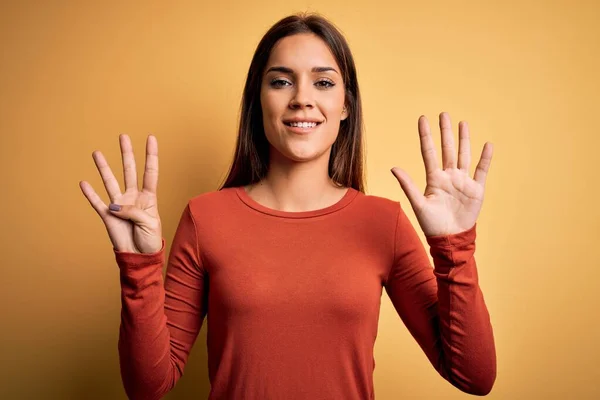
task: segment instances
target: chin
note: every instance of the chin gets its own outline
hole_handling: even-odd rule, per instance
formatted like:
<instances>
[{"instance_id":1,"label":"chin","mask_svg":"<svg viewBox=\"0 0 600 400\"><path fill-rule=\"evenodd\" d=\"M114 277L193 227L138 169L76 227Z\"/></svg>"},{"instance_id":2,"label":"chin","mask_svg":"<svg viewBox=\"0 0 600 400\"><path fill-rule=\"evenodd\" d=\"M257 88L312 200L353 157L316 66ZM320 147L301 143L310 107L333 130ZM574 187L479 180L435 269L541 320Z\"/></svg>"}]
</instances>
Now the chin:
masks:
<instances>
[{"instance_id":1,"label":"chin","mask_svg":"<svg viewBox=\"0 0 600 400\"><path fill-rule=\"evenodd\" d=\"M297 162L303 162L312 161L320 158L328 154L329 154L329 148L325 149L319 149L309 148L301 146L296 146L293 148L289 148L281 154L288 159Z\"/></svg>"}]
</instances>

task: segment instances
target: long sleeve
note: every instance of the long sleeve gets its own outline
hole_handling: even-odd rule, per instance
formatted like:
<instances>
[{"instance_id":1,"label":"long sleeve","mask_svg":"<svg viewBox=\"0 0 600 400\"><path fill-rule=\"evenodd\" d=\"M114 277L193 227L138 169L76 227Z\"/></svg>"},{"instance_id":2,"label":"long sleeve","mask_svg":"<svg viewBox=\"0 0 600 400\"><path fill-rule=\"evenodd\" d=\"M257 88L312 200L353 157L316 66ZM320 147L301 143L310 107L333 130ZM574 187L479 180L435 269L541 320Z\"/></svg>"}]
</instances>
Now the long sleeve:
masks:
<instances>
[{"instance_id":1,"label":"long sleeve","mask_svg":"<svg viewBox=\"0 0 600 400\"><path fill-rule=\"evenodd\" d=\"M426 238L434 264L433 269L422 242L401 207L397 219L394 260L385 284L386 291L397 312L434 367L443 378L462 391L474 395L486 395L491 391L496 377L496 356L493 332L488 311L478 283L477 269L474 255L475 249L476 225L466 231L451 235Z\"/></svg>"},{"instance_id":2,"label":"long sleeve","mask_svg":"<svg viewBox=\"0 0 600 400\"><path fill-rule=\"evenodd\" d=\"M152 254L138 254L114 251L120 272L122 309L118 346L122 379L125 390L130 399L159 399L172 389L177 381L183 374L185 364L203 322L207 310L208 278L200 259L194 221L188 203L182 215L174 237L167 266L166 277L163 284L162 268L164 259L165 241L161 250Z\"/></svg>"}]
</instances>

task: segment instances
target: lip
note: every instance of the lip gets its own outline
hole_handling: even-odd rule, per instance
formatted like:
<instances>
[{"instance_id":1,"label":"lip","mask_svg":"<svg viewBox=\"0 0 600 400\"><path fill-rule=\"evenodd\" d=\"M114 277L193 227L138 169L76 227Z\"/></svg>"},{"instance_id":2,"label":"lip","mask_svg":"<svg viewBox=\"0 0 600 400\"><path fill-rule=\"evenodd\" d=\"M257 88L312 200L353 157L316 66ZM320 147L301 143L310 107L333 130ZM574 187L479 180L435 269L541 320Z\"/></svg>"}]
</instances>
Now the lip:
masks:
<instances>
[{"instance_id":1,"label":"lip","mask_svg":"<svg viewBox=\"0 0 600 400\"><path fill-rule=\"evenodd\" d=\"M322 119L306 118L298 117L294 117L296 118L284 119L283 121L284 123L297 122L315 122L320 123L324 121Z\"/></svg>"},{"instance_id":2,"label":"lip","mask_svg":"<svg viewBox=\"0 0 600 400\"><path fill-rule=\"evenodd\" d=\"M313 122L318 122L316 126L314 127L306 127L308 128L300 127L293 127L288 125L284 123L284 126L289 130L295 133L304 134L310 133L316 131L322 124L322 122L315 121Z\"/></svg>"}]
</instances>

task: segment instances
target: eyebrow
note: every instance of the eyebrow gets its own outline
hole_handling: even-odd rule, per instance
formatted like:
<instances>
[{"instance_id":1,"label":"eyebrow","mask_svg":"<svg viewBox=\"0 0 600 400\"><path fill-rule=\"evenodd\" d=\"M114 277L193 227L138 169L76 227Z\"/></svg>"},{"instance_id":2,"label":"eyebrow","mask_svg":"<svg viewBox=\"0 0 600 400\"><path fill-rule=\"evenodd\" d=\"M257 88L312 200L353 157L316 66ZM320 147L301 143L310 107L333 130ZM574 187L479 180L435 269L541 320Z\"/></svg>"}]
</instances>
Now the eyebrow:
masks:
<instances>
[{"instance_id":1,"label":"eyebrow","mask_svg":"<svg viewBox=\"0 0 600 400\"><path fill-rule=\"evenodd\" d=\"M281 72L291 74L295 72L290 68L282 66L274 66L270 68L264 73L267 74L273 71ZM339 73L335 68L329 67L313 67L311 71L312 72L322 72L331 71L335 72L339 74Z\"/></svg>"}]
</instances>

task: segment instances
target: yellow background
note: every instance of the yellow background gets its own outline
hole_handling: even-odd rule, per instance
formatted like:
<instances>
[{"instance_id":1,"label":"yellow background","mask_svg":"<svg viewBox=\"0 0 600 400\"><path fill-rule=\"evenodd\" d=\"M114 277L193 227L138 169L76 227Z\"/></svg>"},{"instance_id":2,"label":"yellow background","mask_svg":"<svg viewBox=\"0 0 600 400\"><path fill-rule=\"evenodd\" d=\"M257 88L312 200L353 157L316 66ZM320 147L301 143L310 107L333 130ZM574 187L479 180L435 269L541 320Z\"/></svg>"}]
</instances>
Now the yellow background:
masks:
<instances>
[{"instance_id":1,"label":"yellow background","mask_svg":"<svg viewBox=\"0 0 600 400\"><path fill-rule=\"evenodd\" d=\"M458 121L469 121L472 139L473 171L485 141L493 142L495 150L478 225L477 260L481 286L493 321L498 357L498 375L490 399L600 399L599 268L596 249L599 239L598 177L600 64L600 3L596 1L400 1L223 1L213 2L152 2L4 1L0 7L0 75L1 249L4 260L0 288L2 365L0 389L1 399L125 399L118 368L117 344L120 306L118 271L105 228L81 192L77 182L87 179L107 202L107 196L90 154L101 149L122 183L118 134L131 135L141 177L146 136L151 132L158 137L160 160L159 204L165 238L170 245L182 209L191 197L215 189L224 177L233 152L242 87L254 49L265 31L281 17L300 11L318 11L333 21L346 35L356 60L366 118L368 193L402 201L416 227L417 222L405 196L389 169L400 165L424 189L424 171L416 123L420 114L428 116L439 153L438 113L448 111L458 138ZM377 399L470 399L439 377L402 323L384 293L376 348L375 390ZM206 325L202 327L184 376L166 399L207 398Z\"/></svg>"}]
</instances>

